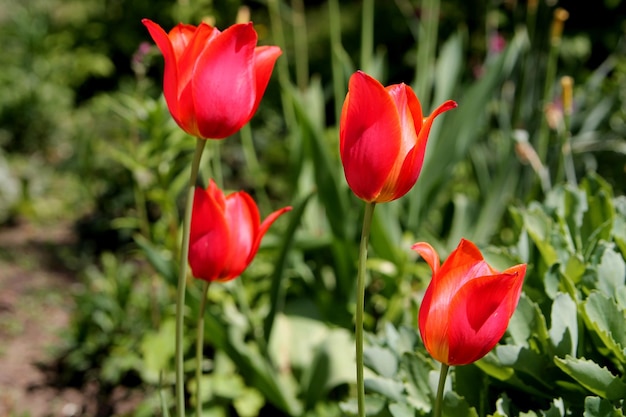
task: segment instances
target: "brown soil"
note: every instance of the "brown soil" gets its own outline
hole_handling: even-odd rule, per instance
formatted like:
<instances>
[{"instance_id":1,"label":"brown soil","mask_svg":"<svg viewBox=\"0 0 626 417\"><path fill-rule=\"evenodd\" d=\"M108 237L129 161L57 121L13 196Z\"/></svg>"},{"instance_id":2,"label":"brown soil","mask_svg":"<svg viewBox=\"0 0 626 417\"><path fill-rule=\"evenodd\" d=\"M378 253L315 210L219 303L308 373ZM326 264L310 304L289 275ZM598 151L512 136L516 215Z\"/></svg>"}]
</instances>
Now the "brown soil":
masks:
<instances>
[{"instance_id":1,"label":"brown soil","mask_svg":"<svg viewBox=\"0 0 626 417\"><path fill-rule=\"evenodd\" d=\"M54 368L55 355L62 351L62 340L59 333L68 325L72 307L72 287L78 283L75 274L63 267L60 255L71 249L73 238L70 227L66 225L42 228L27 224L19 224L12 227L0 229L0 416L21 417L40 417L57 416L62 417L103 415L102 404L98 403L97 383L79 388L58 386L49 370ZM119 407L108 407L108 415L130 412L127 401L122 401Z\"/></svg>"}]
</instances>

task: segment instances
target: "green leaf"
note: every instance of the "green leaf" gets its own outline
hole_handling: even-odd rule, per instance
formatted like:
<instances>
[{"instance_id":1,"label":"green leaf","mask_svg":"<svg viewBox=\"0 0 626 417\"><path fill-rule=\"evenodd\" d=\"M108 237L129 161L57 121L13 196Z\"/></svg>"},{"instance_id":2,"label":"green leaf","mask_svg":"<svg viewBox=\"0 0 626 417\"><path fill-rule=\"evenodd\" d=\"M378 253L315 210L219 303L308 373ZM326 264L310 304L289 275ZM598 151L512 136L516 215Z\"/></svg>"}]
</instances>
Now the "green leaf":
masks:
<instances>
[{"instance_id":1,"label":"green leaf","mask_svg":"<svg viewBox=\"0 0 626 417\"><path fill-rule=\"evenodd\" d=\"M449 391L445 393L444 398L443 415L446 417L478 417L478 414L475 408L470 406L465 400L453 391Z\"/></svg>"},{"instance_id":2,"label":"green leaf","mask_svg":"<svg viewBox=\"0 0 626 417\"><path fill-rule=\"evenodd\" d=\"M550 240L551 230L553 226L553 221L543 210L538 204L531 204L528 209L522 212L524 226L528 232L529 235L537 247L546 265L550 266L558 261L558 256L555 248L551 245Z\"/></svg>"},{"instance_id":3,"label":"green leaf","mask_svg":"<svg viewBox=\"0 0 626 417\"><path fill-rule=\"evenodd\" d=\"M364 381L366 392L371 393L377 393L390 400L396 402L402 401L405 395L404 385L401 383L392 379L376 375L365 379Z\"/></svg>"},{"instance_id":4,"label":"green leaf","mask_svg":"<svg viewBox=\"0 0 626 417\"><path fill-rule=\"evenodd\" d=\"M390 350L375 346L367 347L364 351L364 364L382 377L393 377L396 373L398 369L398 361L395 355Z\"/></svg>"},{"instance_id":5,"label":"green leaf","mask_svg":"<svg viewBox=\"0 0 626 417\"><path fill-rule=\"evenodd\" d=\"M602 367L593 361L576 358L568 355L563 359L559 358L555 358L555 364L568 375L590 391L599 396L611 400L618 400L626 397L626 384L618 377L612 374L606 367Z\"/></svg>"},{"instance_id":6,"label":"green leaf","mask_svg":"<svg viewBox=\"0 0 626 417\"><path fill-rule=\"evenodd\" d=\"M522 293L516 310L509 323L508 332L514 344L527 347L531 346L530 341L534 339L539 342L540 347L544 350L547 348L550 338L545 318L538 304L527 297L526 294Z\"/></svg>"},{"instance_id":7,"label":"green leaf","mask_svg":"<svg viewBox=\"0 0 626 417\"><path fill-rule=\"evenodd\" d=\"M606 248L601 258L600 264L597 267L597 273L598 277L597 288L603 292L609 297L613 297L619 289L624 287L624 285L626 274L626 264L622 256L610 248Z\"/></svg>"},{"instance_id":8,"label":"green leaf","mask_svg":"<svg viewBox=\"0 0 626 417\"><path fill-rule=\"evenodd\" d=\"M143 359L143 366L141 367L142 379L155 384L159 382L161 372L167 369L174 357L175 351L174 337L175 333L175 321L172 319L165 319L157 331L150 331L145 334L141 341L140 349Z\"/></svg>"},{"instance_id":9,"label":"green leaf","mask_svg":"<svg viewBox=\"0 0 626 417\"><path fill-rule=\"evenodd\" d=\"M393 417L415 417L415 410L406 403L393 403L388 406L390 412Z\"/></svg>"},{"instance_id":10,"label":"green leaf","mask_svg":"<svg viewBox=\"0 0 626 417\"><path fill-rule=\"evenodd\" d=\"M551 327L549 333L556 356L575 355L577 350L578 334L577 306L574 300L567 294L563 293L559 293L552 304L551 319Z\"/></svg>"},{"instance_id":11,"label":"green leaf","mask_svg":"<svg viewBox=\"0 0 626 417\"><path fill-rule=\"evenodd\" d=\"M619 308L615 300L598 291L593 291L584 302L583 307L583 317L589 329L593 330L604 344L616 357L622 363L626 362L626 355L624 351L624 346L626 346L626 318L623 310Z\"/></svg>"},{"instance_id":12,"label":"green leaf","mask_svg":"<svg viewBox=\"0 0 626 417\"><path fill-rule=\"evenodd\" d=\"M406 393L406 401L418 410L425 412L429 412L432 406L431 403L433 395L430 388L429 381L429 374L433 369L432 362L422 355L416 352L406 352L401 359L401 377L406 381L405 385Z\"/></svg>"},{"instance_id":13,"label":"green leaf","mask_svg":"<svg viewBox=\"0 0 626 417\"><path fill-rule=\"evenodd\" d=\"M585 410L583 416L584 417L624 417L623 411L614 407L611 401L598 397L590 397L585 398L584 406Z\"/></svg>"}]
</instances>

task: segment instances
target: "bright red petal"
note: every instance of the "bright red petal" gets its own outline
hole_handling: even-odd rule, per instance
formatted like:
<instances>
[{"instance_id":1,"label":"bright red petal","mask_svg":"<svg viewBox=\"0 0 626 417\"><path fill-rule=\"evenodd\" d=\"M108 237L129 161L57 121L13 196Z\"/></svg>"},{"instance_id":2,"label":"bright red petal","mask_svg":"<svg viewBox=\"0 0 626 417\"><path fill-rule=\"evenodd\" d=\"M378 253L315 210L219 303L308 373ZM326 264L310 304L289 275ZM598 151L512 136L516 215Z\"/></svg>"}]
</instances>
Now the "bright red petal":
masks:
<instances>
[{"instance_id":1,"label":"bright red petal","mask_svg":"<svg viewBox=\"0 0 626 417\"><path fill-rule=\"evenodd\" d=\"M254 52L257 40L257 35L251 24L238 24L232 26L220 34L207 46L199 57L193 75L194 104L197 118L198 128L204 138L220 139L231 135L239 130L244 124L248 122L256 101L256 82L254 72Z\"/></svg>"},{"instance_id":2,"label":"bright red petal","mask_svg":"<svg viewBox=\"0 0 626 417\"><path fill-rule=\"evenodd\" d=\"M224 213L224 199L223 194L212 180L206 191L199 188L195 190L190 231L190 243L188 259L194 277L210 281L219 279L221 273L224 268L229 249L228 244L230 237L228 227Z\"/></svg>"},{"instance_id":3,"label":"bright red petal","mask_svg":"<svg viewBox=\"0 0 626 417\"><path fill-rule=\"evenodd\" d=\"M221 279L228 280L238 277L245 270L248 265L249 254L252 249L260 221L258 209L253 199L246 193L242 191L227 196L226 201L226 220L231 230L230 237L228 244L230 248L226 263L226 269L223 271Z\"/></svg>"},{"instance_id":4,"label":"bright red petal","mask_svg":"<svg viewBox=\"0 0 626 417\"><path fill-rule=\"evenodd\" d=\"M495 346L502 337L518 302L523 282L524 274L518 271L513 274L502 274L475 278L464 285L454 297L449 306L450 313L449 320L449 351L447 365L462 365L471 363L483 357Z\"/></svg>"},{"instance_id":5,"label":"bright red petal","mask_svg":"<svg viewBox=\"0 0 626 417\"><path fill-rule=\"evenodd\" d=\"M281 49L276 46L263 46L255 48L254 69L256 80L256 99L249 118L252 118L258 107L267 87L276 61L282 53Z\"/></svg>"},{"instance_id":6,"label":"bright red petal","mask_svg":"<svg viewBox=\"0 0 626 417\"><path fill-rule=\"evenodd\" d=\"M256 236L255 241L249 255L248 263L250 263L256 254L259 248L261 241L263 237L266 233L271 225L276 221L278 217L292 209L292 207L288 206L273 212L264 219L259 228Z\"/></svg>"},{"instance_id":7,"label":"bright red petal","mask_svg":"<svg viewBox=\"0 0 626 417\"><path fill-rule=\"evenodd\" d=\"M360 198L368 202L376 201L397 160L401 147L401 128L398 114L394 102L383 86L377 80L358 70L349 80L349 90L343 106L340 124L340 153L346 179L353 192Z\"/></svg>"},{"instance_id":8,"label":"bright red petal","mask_svg":"<svg viewBox=\"0 0 626 417\"><path fill-rule=\"evenodd\" d=\"M440 259L435 249L429 244L425 242L417 242L410 248L415 251L427 262L431 269L433 273L433 275L437 274L440 267Z\"/></svg>"},{"instance_id":9,"label":"bright red petal","mask_svg":"<svg viewBox=\"0 0 626 417\"><path fill-rule=\"evenodd\" d=\"M178 99L178 80L179 78L176 52L167 33L157 24L148 19L143 19L142 22L147 28L151 36L163 55L164 59L164 87L163 85L164 96L170 112L179 125L184 128L180 121Z\"/></svg>"}]
</instances>

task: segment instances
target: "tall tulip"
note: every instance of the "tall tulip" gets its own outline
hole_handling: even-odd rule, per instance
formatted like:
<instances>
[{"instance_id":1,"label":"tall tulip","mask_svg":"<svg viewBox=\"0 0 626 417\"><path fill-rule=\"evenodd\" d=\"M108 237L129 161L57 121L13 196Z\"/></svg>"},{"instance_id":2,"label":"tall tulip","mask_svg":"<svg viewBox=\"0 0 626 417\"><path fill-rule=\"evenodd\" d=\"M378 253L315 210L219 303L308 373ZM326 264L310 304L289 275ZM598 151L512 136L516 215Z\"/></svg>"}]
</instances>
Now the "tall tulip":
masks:
<instances>
[{"instance_id":1,"label":"tall tulip","mask_svg":"<svg viewBox=\"0 0 626 417\"><path fill-rule=\"evenodd\" d=\"M434 273L426 291L419 312L419 328L425 347L433 358L446 365L465 365L478 360L488 353L502 337L518 303L526 270L526 264L516 265L500 273L487 264L479 250L471 241L462 239L458 246L441 266L438 255L429 243L417 243L412 247L429 265Z\"/></svg>"},{"instance_id":2,"label":"tall tulip","mask_svg":"<svg viewBox=\"0 0 626 417\"><path fill-rule=\"evenodd\" d=\"M201 138L222 139L239 131L253 116L267 87L275 62L282 52L278 46L257 46L257 34L251 23L233 25L222 32L204 22L198 26L179 24L167 33L157 24L148 19L142 21L162 53L165 61L164 78L164 95L171 114L180 127L191 135Z\"/></svg>"},{"instance_id":3,"label":"tall tulip","mask_svg":"<svg viewBox=\"0 0 626 417\"><path fill-rule=\"evenodd\" d=\"M340 123L340 153L347 182L354 193L363 201L378 203L391 201L400 198L410 190L417 181L422 166L429 133L434 119L440 114L457 106L455 102L450 100L443 103L427 117L423 117L421 105L413 90L403 83L385 87L376 80L363 72L358 71L351 76L349 83L349 90L343 105Z\"/></svg>"},{"instance_id":4,"label":"tall tulip","mask_svg":"<svg viewBox=\"0 0 626 417\"><path fill-rule=\"evenodd\" d=\"M190 236L190 245L188 259L194 277L207 281L229 281L239 276L247 267L257 253L261 240L273 222L281 215L292 208L286 207L273 212L262 222L255 201L246 193L241 191L225 196L212 179L207 189L196 188L192 212Z\"/></svg>"}]
</instances>

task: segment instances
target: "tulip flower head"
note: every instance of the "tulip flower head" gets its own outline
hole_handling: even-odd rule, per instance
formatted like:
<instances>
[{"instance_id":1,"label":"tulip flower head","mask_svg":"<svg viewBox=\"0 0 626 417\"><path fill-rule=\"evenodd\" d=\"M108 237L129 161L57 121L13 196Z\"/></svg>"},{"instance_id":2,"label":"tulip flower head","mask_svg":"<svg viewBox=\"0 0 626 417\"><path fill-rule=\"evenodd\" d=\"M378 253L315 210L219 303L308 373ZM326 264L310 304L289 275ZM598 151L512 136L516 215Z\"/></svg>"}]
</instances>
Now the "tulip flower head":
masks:
<instances>
[{"instance_id":1,"label":"tulip flower head","mask_svg":"<svg viewBox=\"0 0 626 417\"><path fill-rule=\"evenodd\" d=\"M447 101L441 105L427 117L423 117L421 105L413 90L405 84L397 84L385 87L376 80L363 72L358 71L351 76L349 83L349 90L343 105L340 123L340 153L346 179L348 184L357 197L367 202L387 202L400 198L410 190L418 179L422 166L429 133L434 119L440 114L457 106L454 101Z\"/></svg>"},{"instance_id":2,"label":"tulip flower head","mask_svg":"<svg viewBox=\"0 0 626 417\"><path fill-rule=\"evenodd\" d=\"M525 264L514 266L502 272L496 271L487 264L477 247L470 241L462 239L459 245L441 266L437 252L427 243L417 243L412 247L429 265L433 272L432 279L425 293L419 312L419 330L426 348L433 358L446 365L465 365L476 361L488 353L503 336L518 303L526 270Z\"/></svg>"},{"instance_id":3,"label":"tulip flower head","mask_svg":"<svg viewBox=\"0 0 626 417\"><path fill-rule=\"evenodd\" d=\"M239 131L252 117L256 111L267 86L276 60L282 53L278 46L257 46L257 34L251 23L233 25L222 32L204 22L198 26L179 24L167 33L157 24L148 19L142 19L144 24L163 55L165 63L164 74L164 96L171 114L180 127L188 133L200 138L222 139Z\"/></svg>"},{"instance_id":4,"label":"tulip flower head","mask_svg":"<svg viewBox=\"0 0 626 417\"><path fill-rule=\"evenodd\" d=\"M229 281L239 276L252 261L257 252L263 237L273 222L281 215L292 208L286 207L273 212L261 223L257 206L253 199L246 193L241 191L225 196L212 179L207 189L196 188L194 198L192 213L190 233L190 243L188 259L194 277L208 281Z\"/></svg>"}]
</instances>

